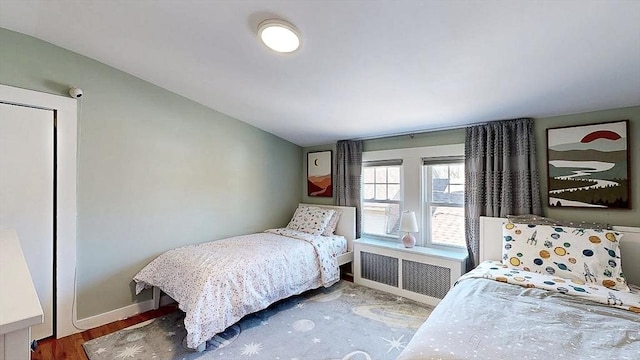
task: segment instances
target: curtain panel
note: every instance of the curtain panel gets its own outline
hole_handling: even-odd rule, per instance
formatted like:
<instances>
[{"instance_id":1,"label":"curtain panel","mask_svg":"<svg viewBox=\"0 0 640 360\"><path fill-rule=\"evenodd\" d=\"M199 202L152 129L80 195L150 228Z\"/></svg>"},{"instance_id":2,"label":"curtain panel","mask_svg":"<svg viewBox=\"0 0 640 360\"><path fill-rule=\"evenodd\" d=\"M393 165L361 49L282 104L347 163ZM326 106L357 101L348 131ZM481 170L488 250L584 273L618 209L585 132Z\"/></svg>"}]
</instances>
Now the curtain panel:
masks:
<instances>
[{"instance_id":1,"label":"curtain panel","mask_svg":"<svg viewBox=\"0 0 640 360\"><path fill-rule=\"evenodd\" d=\"M538 215L542 213L535 145L535 140L532 118L519 119L493 122L483 125L466 128L465 150L465 231L468 253L467 272L478 264L479 254L479 216L505 217L509 215L534 214Z\"/></svg>"},{"instance_id":2,"label":"curtain panel","mask_svg":"<svg viewBox=\"0 0 640 360\"><path fill-rule=\"evenodd\" d=\"M337 142L336 160L337 164L335 193L336 191L335 204L339 206L352 206L356 208L356 237L360 239L361 233L361 183L362 163L363 141L342 140Z\"/></svg>"}]
</instances>

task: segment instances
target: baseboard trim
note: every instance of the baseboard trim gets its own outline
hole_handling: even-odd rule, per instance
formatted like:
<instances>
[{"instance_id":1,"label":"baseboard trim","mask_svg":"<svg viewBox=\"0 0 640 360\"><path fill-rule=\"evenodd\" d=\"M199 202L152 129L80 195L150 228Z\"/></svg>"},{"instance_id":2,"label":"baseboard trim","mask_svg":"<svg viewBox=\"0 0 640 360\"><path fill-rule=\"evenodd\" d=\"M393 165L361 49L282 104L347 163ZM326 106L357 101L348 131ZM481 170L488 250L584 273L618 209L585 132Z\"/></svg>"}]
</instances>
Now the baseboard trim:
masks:
<instances>
[{"instance_id":1,"label":"baseboard trim","mask_svg":"<svg viewBox=\"0 0 640 360\"><path fill-rule=\"evenodd\" d=\"M79 328L88 330L120 320L122 320L138 314L153 310L153 300L151 299L133 304L117 309L104 313L82 319L78 319L75 325Z\"/></svg>"},{"instance_id":2,"label":"baseboard trim","mask_svg":"<svg viewBox=\"0 0 640 360\"><path fill-rule=\"evenodd\" d=\"M88 330L120 320L121 320L149 311L153 310L153 299L150 299L104 313L82 319L77 319L76 324L77 328L84 330ZM175 300L165 294L160 297L160 307L176 303Z\"/></svg>"}]
</instances>

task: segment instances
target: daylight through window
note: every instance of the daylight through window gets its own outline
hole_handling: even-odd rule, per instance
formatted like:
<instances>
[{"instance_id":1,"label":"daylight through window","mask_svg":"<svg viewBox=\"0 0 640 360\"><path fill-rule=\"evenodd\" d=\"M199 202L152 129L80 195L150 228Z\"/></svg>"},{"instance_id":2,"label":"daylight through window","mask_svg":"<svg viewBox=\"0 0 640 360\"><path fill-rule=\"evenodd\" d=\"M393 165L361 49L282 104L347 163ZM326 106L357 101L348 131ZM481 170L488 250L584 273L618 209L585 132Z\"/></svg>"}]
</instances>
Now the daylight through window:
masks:
<instances>
[{"instance_id":1,"label":"daylight through window","mask_svg":"<svg viewBox=\"0 0 640 360\"><path fill-rule=\"evenodd\" d=\"M383 161L363 162L362 205L363 212L362 221L362 232L370 236L391 237L397 240L398 234L398 230L402 204L401 199L401 170L402 160L387 160Z\"/></svg>"},{"instance_id":2,"label":"daylight through window","mask_svg":"<svg viewBox=\"0 0 640 360\"><path fill-rule=\"evenodd\" d=\"M427 244L447 246L465 247L464 224L464 200L465 182L464 163L462 159L452 158L446 159L423 159L423 172L425 189L424 217L423 221L427 230L426 235Z\"/></svg>"}]
</instances>

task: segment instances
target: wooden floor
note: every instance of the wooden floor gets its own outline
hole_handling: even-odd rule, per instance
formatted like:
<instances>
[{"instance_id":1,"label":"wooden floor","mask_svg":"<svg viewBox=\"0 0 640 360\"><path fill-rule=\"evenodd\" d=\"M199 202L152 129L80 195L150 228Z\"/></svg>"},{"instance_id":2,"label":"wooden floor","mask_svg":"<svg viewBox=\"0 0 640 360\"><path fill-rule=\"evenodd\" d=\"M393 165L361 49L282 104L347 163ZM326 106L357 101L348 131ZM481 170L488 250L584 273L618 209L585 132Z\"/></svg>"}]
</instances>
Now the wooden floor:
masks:
<instances>
[{"instance_id":1,"label":"wooden floor","mask_svg":"<svg viewBox=\"0 0 640 360\"><path fill-rule=\"evenodd\" d=\"M130 326L161 316L172 312L177 309L175 304L141 314L133 316L127 319L118 321L72 335L59 339L49 339L40 341L36 350L31 357L32 360L77 360L88 360L82 345L86 341L103 336Z\"/></svg>"}]
</instances>

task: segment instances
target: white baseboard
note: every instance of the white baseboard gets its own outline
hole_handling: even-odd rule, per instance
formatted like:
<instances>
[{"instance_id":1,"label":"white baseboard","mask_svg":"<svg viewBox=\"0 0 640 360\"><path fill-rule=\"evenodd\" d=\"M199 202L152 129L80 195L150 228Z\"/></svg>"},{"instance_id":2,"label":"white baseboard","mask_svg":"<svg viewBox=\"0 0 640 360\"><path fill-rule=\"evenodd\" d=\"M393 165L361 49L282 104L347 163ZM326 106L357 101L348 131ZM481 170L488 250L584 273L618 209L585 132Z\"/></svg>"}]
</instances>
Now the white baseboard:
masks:
<instances>
[{"instance_id":1,"label":"white baseboard","mask_svg":"<svg viewBox=\"0 0 640 360\"><path fill-rule=\"evenodd\" d=\"M153 300L148 300L140 302L104 313L82 319L78 319L75 325L81 329L92 329L106 324L125 319L138 314L153 310Z\"/></svg>"},{"instance_id":2,"label":"white baseboard","mask_svg":"<svg viewBox=\"0 0 640 360\"><path fill-rule=\"evenodd\" d=\"M76 326L80 329L86 330L91 329L136 315L152 310L153 310L153 299L150 299L104 313L82 319L76 320ZM160 307L175 303L175 300L165 294L163 294L160 299Z\"/></svg>"}]
</instances>

